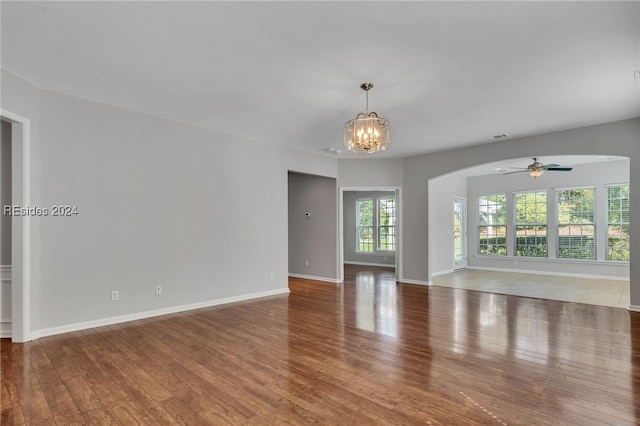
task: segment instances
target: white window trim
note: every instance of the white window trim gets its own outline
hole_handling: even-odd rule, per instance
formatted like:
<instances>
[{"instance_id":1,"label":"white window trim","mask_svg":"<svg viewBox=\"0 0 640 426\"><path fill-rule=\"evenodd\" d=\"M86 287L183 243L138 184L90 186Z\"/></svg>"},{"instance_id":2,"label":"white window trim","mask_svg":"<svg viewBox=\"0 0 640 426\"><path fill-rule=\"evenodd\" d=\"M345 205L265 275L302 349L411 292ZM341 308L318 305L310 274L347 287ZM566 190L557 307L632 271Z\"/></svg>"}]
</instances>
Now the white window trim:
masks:
<instances>
[{"instance_id":1,"label":"white window trim","mask_svg":"<svg viewBox=\"0 0 640 426\"><path fill-rule=\"evenodd\" d=\"M580 186L560 187L554 188L555 218L555 224L556 252L555 259L565 259L578 260L591 261L593 262L598 261L598 219L597 214L598 210L597 201L597 189L595 185L587 185L585 186ZM559 210L558 195L560 191L582 190L585 189L592 189L594 193L593 200L593 230L594 244L594 259L580 258L567 258L558 256L559 246L559 237L560 239L559 229L561 225L571 225L569 224L561 224L558 219Z\"/></svg>"},{"instance_id":2,"label":"white window trim","mask_svg":"<svg viewBox=\"0 0 640 426\"><path fill-rule=\"evenodd\" d=\"M495 195L500 195L504 196L504 203L505 209L509 209L507 193L505 192L493 192L491 193L487 193L477 194L476 198L477 208L475 215L476 219L476 231L478 235L477 241L476 254L478 256L485 256L490 258L498 256L501 258L508 255L508 253L502 254L496 254L480 253L480 234L479 230L481 226L505 226L505 251L508 251L508 246L507 242L509 237L510 230L507 218L508 216L508 210L505 216L505 220L504 224L482 225L480 222L480 197L489 197Z\"/></svg>"},{"instance_id":3,"label":"white window trim","mask_svg":"<svg viewBox=\"0 0 640 426\"><path fill-rule=\"evenodd\" d=\"M375 237L374 236L375 244L375 248L374 252L382 254L390 254L395 253L395 250L383 250L379 248L380 240L380 230L382 226L380 223L380 201L385 200L394 199L394 220L397 221L397 200L395 196L386 196L384 197L375 198L375 212L376 216ZM396 235L397 225L387 225L387 227L394 229L394 240L396 240L397 233ZM393 245L397 245L396 241Z\"/></svg>"},{"instance_id":4,"label":"white window trim","mask_svg":"<svg viewBox=\"0 0 640 426\"><path fill-rule=\"evenodd\" d=\"M604 262L623 263L629 263L629 260L612 260L607 258L609 255L608 243L609 239L609 224L610 226L608 211L609 213L608 203L609 205L609 198L608 189L611 187L621 187L625 186L630 187L630 182L625 182L621 183L613 183L605 184L604 186L606 193L606 200L607 206L605 220L606 218L605 229L605 239L606 237L605 245ZM631 207L629 204L629 213L631 213ZM625 224L630 225L630 221ZM629 203L630 205L630 198Z\"/></svg>"},{"instance_id":5,"label":"white window trim","mask_svg":"<svg viewBox=\"0 0 640 426\"><path fill-rule=\"evenodd\" d=\"M517 204L516 200L518 195L532 193L545 193L547 206L549 197L548 190L545 188L543 189L521 190L512 192L513 205L512 209L513 225L513 257L519 259L523 258L530 259L549 259L549 210L546 211L546 222L542 223L536 223L518 224L517 219L517 211L516 206ZM546 256L520 256L516 254L518 245L517 244L517 227L526 225L537 226L544 226L546 229L545 237L547 249L547 253ZM556 201L557 203L557 196Z\"/></svg>"},{"instance_id":6,"label":"white window trim","mask_svg":"<svg viewBox=\"0 0 640 426\"><path fill-rule=\"evenodd\" d=\"M368 255L375 254L376 242L375 234L376 230L375 225L375 211L374 211L372 216L374 219L374 221L371 226L372 230L373 240L372 251L360 251L360 229L370 226L360 226L360 213L359 204L364 201L372 201L373 207L375 209L375 198L360 198L355 201L356 227L356 246L355 253L360 254L366 254Z\"/></svg>"}]
</instances>

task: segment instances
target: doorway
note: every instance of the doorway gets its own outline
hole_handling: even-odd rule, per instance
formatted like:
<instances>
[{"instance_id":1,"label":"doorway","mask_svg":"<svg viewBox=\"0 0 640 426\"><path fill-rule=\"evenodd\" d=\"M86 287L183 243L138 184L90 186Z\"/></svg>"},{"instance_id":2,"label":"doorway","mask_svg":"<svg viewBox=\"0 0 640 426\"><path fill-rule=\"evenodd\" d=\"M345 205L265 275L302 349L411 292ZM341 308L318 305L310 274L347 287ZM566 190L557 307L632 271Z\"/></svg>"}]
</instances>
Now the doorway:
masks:
<instances>
[{"instance_id":1,"label":"doorway","mask_svg":"<svg viewBox=\"0 0 640 426\"><path fill-rule=\"evenodd\" d=\"M401 219L402 204L401 187L341 187L339 197L339 278L342 283L345 277L345 263L363 266L394 268L396 281L401 280L402 276L401 265L401 248L402 234ZM369 221L359 221L361 207L370 207L370 213L361 216L370 217Z\"/></svg>"},{"instance_id":2,"label":"doorway","mask_svg":"<svg viewBox=\"0 0 640 426\"><path fill-rule=\"evenodd\" d=\"M25 342L31 340L30 320L30 215L17 216L13 215L11 219L11 242L10 249L11 253L10 286L10 336L13 342ZM0 115L2 121L10 124L11 152L11 200L10 204L25 207L30 206L30 119L2 109Z\"/></svg>"},{"instance_id":3,"label":"doorway","mask_svg":"<svg viewBox=\"0 0 640 426\"><path fill-rule=\"evenodd\" d=\"M454 261L453 268L454 270L466 268L468 256L467 247L467 201L463 198L454 197L453 202L453 238L454 242L453 247L454 252L453 255Z\"/></svg>"}]
</instances>

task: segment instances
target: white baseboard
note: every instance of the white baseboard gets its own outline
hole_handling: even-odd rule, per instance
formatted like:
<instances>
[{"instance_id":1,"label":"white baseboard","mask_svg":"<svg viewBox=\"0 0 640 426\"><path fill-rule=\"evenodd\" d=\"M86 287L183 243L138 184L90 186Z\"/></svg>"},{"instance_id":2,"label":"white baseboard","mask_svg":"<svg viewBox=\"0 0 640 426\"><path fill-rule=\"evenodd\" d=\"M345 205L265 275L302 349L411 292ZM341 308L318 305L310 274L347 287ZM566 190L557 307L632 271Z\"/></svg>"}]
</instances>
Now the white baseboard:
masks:
<instances>
[{"instance_id":1,"label":"white baseboard","mask_svg":"<svg viewBox=\"0 0 640 426\"><path fill-rule=\"evenodd\" d=\"M106 318L78 323L48 328L35 331L31 333L30 337L33 341L38 338L48 336L98 327L126 322L153 317L198 309L219 305L259 298L269 296L282 294L290 292L288 288L284 288L262 292L213 300L202 302L165 308L154 310Z\"/></svg>"},{"instance_id":2,"label":"white baseboard","mask_svg":"<svg viewBox=\"0 0 640 426\"><path fill-rule=\"evenodd\" d=\"M342 283L339 279L333 278L322 277L306 275L302 274L293 273L289 273L288 276L290 277L304 279L305 279L328 282L338 284Z\"/></svg>"},{"instance_id":3,"label":"white baseboard","mask_svg":"<svg viewBox=\"0 0 640 426\"><path fill-rule=\"evenodd\" d=\"M11 265L0 265L0 292L3 292L3 297L7 297L11 300L11 290L12 280L11 276L12 272ZM8 312L2 312L2 317L0 317L0 338L12 338L12 332L11 311Z\"/></svg>"},{"instance_id":4,"label":"white baseboard","mask_svg":"<svg viewBox=\"0 0 640 426\"><path fill-rule=\"evenodd\" d=\"M432 277L452 273L454 272L454 269L447 269L449 270L445 270L432 273Z\"/></svg>"},{"instance_id":5,"label":"white baseboard","mask_svg":"<svg viewBox=\"0 0 640 426\"><path fill-rule=\"evenodd\" d=\"M433 282L429 281L425 281L409 279L402 278L404 279L398 279L397 281L398 283L411 284L418 285L431 286Z\"/></svg>"},{"instance_id":6,"label":"white baseboard","mask_svg":"<svg viewBox=\"0 0 640 426\"><path fill-rule=\"evenodd\" d=\"M640 305L629 305L628 308L629 311L640 312Z\"/></svg>"},{"instance_id":7,"label":"white baseboard","mask_svg":"<svg viewBox=\"0 0 640 426\"><path fill-rule=\"evenodd\" d=\"M472 266L468 266L467 269L480 270L492 271L499 272L509 272L518 273L533 274L544 275L561 276L581 278L607 279L612 280L624 281L628 281L631 279L628 277L612 276L602 275L582 274L559 272L543 271L520 269L497 268L489 267Z\"/></svg>"},{"instance_id":8,"label":"white baseboard","mask_svg":"<svg viewBox=\"0 0 640 426\"><path fill-rule=\"evenodd\" d=\"M0 338L11 338L12 336L12 323L10 322L0 322Z\"/></svg>"},{"instance_id":9,"label":"white baseboard","mask_svg":"<svg viewBox=\"0 0 640 426\"><path fill-rule=\"evenodd\" d=\"M384 267L391 268L395 268L395 264L391 264L376 263L368 262L348 261L344 261L344 264L354 265L369 266Z\"/></svg>"}]
</instances>

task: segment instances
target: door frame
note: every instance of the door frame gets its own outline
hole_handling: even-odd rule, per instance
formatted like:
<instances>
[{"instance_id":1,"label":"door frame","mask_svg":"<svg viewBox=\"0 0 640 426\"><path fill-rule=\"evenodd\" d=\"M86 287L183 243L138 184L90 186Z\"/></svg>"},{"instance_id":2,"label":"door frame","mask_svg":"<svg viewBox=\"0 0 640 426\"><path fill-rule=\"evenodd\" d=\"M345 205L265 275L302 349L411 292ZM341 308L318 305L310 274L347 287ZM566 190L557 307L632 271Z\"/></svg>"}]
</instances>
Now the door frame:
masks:
<instances>
[{"instance_id":1,"label":"door frame","mask_svg":"<svg viewBox=\"0 0 640 426\"><path fill-rule=\"evenodd\" d=\"M457 266L456 261L455 252L454 250L453 262L453 270L462 269L466 268L468 265L468 243L467 239L468 231L468 205L466 197L454 196L452 201L453 211L455 214L455 204L460 203L464 205L464 209L463 228L462 230L463 234L463 240L465 251L465 255L464 266ZM455 229L455 222L454 222L451 230ZM455 242L454 244L454 248L455 250ZM452 220L455 221L455 219Z\"/></svg>"},{"instance_id":2,"label":"door frame","mask_svg":"<svg viewBox=\"0 0 640 426\"><path fill-rule=\"evenodd\" d=\"M26 215L20 217L16 227L16 221L12 221L12 231L18 229L18 233L12 234L12 287L11 296L12 316L11 337L13 342L25 342L31 340L30 308L31 282L31 247L30 240L31 228L30 217ZM12 184L13 189L18 189L17 193L12 194L12 203L16 204L17 200L22 207L31 206L31 173L30 166L31 124L30 119L0 108L0 117L4 120L10 122L12 126L12 168L21 168L21 173L17 176L22 180L19 185ZM20 163L16 165L13 160L22 157ZM16 173L11 172L14 178Z\"/></svg>"},{"instance_id":3,"label":"door frame","mask_svg":"<svg viewBox=\"0 0 640 426\"><path fill-rule=\"evenodd\" d=\"M396 198L396 223L397 233L396 237L397 241L395 256L395 275L396 281L402 281L402 220L402 188L397 185L392 187L340 187L338 193L338 210L339 218L338 241L338 251L339 255L338 264L338 276L339 282L344 282L344 192L354 191L359 192L380 191L395 192Z\"/></svg>"}]
</instances>

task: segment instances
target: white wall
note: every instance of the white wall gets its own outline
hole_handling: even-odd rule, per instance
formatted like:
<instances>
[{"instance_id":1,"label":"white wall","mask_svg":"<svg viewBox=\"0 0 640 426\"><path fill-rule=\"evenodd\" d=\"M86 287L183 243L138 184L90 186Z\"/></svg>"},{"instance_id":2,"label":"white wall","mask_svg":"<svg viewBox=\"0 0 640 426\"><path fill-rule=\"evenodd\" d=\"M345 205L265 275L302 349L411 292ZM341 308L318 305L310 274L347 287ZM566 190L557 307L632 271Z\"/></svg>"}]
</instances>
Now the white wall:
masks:
<instances>
[{"instance_id":1,"label":"white wall","mask_svg":"<svg viewBox=\"0 0 640 426\"><path fill-rule=\"evenodd\" d=\"M521 270L578 275L593 275L603 277L629 277L629 264L622 262L605 262L607 246L606 226L607 220L607 184L625 183L629 182L629 160L620 160L573 166L572 172L547 172L537 179L533 179L525 173L504 176L500 174L469 178L468 204L470 213L469 242L470 251L469 266L479 268ZM519 257L513 257L513 238L508 238L509 256L481 256L477 255L478 238L477 227L478 195L490 193L506 193L508 206L508 220L513 220L513 193L517 191L532 190L547 190L550 218L548 234L549 248L555 247L555 227L554 223L555 201L555 188L594 186L596 190L596 221L597 261L578 261L551 258L547 259ZM555 249L549 251L555 254Z\"/></svg>"},{"instance_id":2,"label":"white wall","mask_svg":"<svg viewBox=\"0 0 640 426\"><path fill-rule=\"evenodd\" d=\"M369 158L368 156L359 160L340 160L339 165L338 186L343 187L379 188L386 187L398 187L402 186L403 180L404 159L383 159Z\"/></svg>"},{"instance_id":3,"label":"white wall","mask_svg":"<svg viewBox=\"0 0 640 426\"><path fill-rule=\"evenodd\" d=\"M40 90L3 71L2 78L2 108L32 119L31 149L32 205L45 208L61 204L78 206L77 217L32 217L31 320L32 336L51 334L115 319L125 319L146 312L158 312L233 298L287 291L287 172L292 170L336 176L337 159L293 151L210 130ZM110 301L111 290L120 290L120 301ZM163 295L153 295L156 284L163 287Z\"/></svg>"},{"instance_id":4,"label":"white wall","mask_svg":"<svg viewBox=\"0 0 640 426\"><path fill-rule=\"evenodd\" d=\"M453 271L454 265L453 215L453 197L466 198L467 194L467 180L464 176L457 174L449 174L429 180L429 225L431 238L429 242L430 246L432 275L436 275Z\"/></svg>"}]
</instances>

